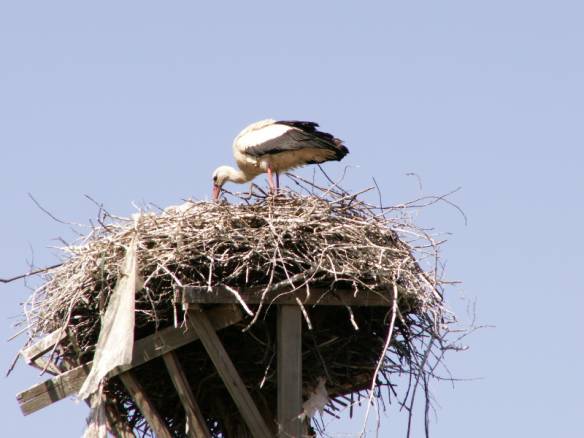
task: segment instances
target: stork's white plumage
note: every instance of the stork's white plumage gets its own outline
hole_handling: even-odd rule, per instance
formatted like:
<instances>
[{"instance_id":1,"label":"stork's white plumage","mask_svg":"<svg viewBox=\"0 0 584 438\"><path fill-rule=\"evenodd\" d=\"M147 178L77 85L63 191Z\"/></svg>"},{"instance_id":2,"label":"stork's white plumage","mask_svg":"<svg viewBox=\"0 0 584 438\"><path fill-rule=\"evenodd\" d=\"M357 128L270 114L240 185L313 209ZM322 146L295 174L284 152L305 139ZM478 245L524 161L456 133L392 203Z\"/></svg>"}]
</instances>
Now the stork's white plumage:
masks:
<instances>
[{"instance_id":1,"label":"stork's white plumage","mask_svg":"<svg viewBox=\"0 0 584 438\"><path fill-rule=\"evenodd\" d=\"M340 160L350 151L343 145L341 140L328 133L318 131L318 123L301 121L278 121L267 119L252 124L245 128L235 139L233 145L233 152L239 171L229 166L222 166L216 169L213 174L213 198L217 199L224 183L228 181L239 183L250 181L261 173L267 173L270 187L273 191L279 185L274 183L272 176L274 172L278 183L278 173L300 166L334 160Z\"/></svg>"}]
</instances>

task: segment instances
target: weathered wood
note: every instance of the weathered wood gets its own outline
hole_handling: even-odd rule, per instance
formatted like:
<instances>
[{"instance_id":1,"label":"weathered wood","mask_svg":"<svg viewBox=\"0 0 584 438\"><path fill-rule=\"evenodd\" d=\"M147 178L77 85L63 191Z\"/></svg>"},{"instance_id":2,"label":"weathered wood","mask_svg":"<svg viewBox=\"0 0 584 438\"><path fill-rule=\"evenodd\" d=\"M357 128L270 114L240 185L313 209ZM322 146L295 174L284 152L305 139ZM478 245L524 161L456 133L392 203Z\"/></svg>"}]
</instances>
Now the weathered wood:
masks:
<instances>
[{"instance_id":1,"label":"weathered wood","mask_svg":"<svg viewBox=\"0 0 584 438\"><path fill-rule=\"evenodd\" d=\"M268 438L273 437L271 433L235 367L204 311L197 305L192 305L188 312L188 323L195 330L231 396L250 431L252 436L256 438Z\"/></svg>"},{"instance_id":2,"label":"weathered wood","mask_svg":"<svg viewBox=\"0 0 584 438\"><path fill-rule=\"evenodd\" d=\"M172 434L171 434L163 420L158 413L154 406L148 398L140 383L136 380L131 371L129 371L119 375L120 379L136 404L157 438L172 438Z\"/></svg>"},{"instance_id":3,"label":"weathered wood","mask_svg":"<svg viewBox=\"0 0 584 438\"><path fill-rule=\"evenodd\" d=\"M20 354L27 363L31 364L37 359L41 356L53 349L55 345L67 338L67 330L59 329L47 335L34 344L28 347L21 350Z\"/></svg>"},{"instance_id":4,"label":"weathered wood","mask_svg":"<svg viewBox=\"0 0 584 438\"><path fill-rule=\"evenodd\" d=\"M174 352L169 352L162 356L169 374L178 394L185 411L187 428L187 436L194 438L202 437L207 438L212 438L203 416L193 394L188 381L179 360Z\"/></svg>"},{"instance_id":5,"label":"weathered wood","mask_svg":"<svg viewBox=\"0 0 584 438\"><path fill-rule=\"evenodd\" d=\"M120 417L119 413L111 404L106 402L106 416L108 424L108 429L111 435L117 438L136 438L129 424Z\"/></svg>"},{"instance_id":6,"label":"weathered wood","mask_svg":"<svg viewBox=\"0 0 584 438\"><path fill-rule=\"evenodd\" d=\"M59 375L40 384L35 385L29 389L17 394L17 400L24 415L27 415L55 402L75 393L80 389L91 368L91 362L85 364Z\"/></svg>"},{"instance_id":7,"label":"weathered wood","mask_svg":"<svg viewBox=\"0 0 584 438\"><path fill-rule=\"evenodd\" d=\"M279 436L284 437L302 437L303 423L298 417L302 411L302 319L300 307L296 305L279 305L277 317L277 397L277 405Z\"/></svg>"},{"instance_id":8,"label":"weathered wood","mask_svg":"<svg viewBox=\"0 0 584 438\"><path fill-rule=\"evenodd\" d=\"M324 305L331 306L335 305L362 306L380 306L387 307L391 304L390 297L385 296L382 292L374 292L365 290L359 291L356 297L353 289L336 289L332 291L327 288L310 288L309 295L304 288L290 293L291 287L270 290L264 297L264 302L276 304L296 304L296 297L305 305ZM214 286L210 292L207 287L183 287L183 303L187 304L240 303L234 293L224 286ZM258 304L261 300L263 288L249 288L236 291L247 304Z\"/></svg>"},{"instance_id":9,"label":"weathered wood","mask_svg":"<svg viewBox=\"0 0 584 438\"><path fill-rule=\"evenodd\" d=\"M80 366L42 383L36 385L18 394L17 399L23 414L27 415L77 392L81 387L91 368L92 361ZM198 334L193 330L186 331L182 328L169 327L149 336L136 341L134 345L133 357L131 365L114 369L107 376L113 377L132 368L143 364L153 359L183 346L198 339ZM209 319L213 328L219 330L240 321L243 317L238 307L233 305L219 307L209 310Z\"/></svg>"},{"instance_id":10,"label":"weathered wood","mask_svg":"<svg viewBox=\"0 0 584 438\"><path fill-rule=\"evenodd\" d=\"M41 357L38 357L29 363L29 365L40 370L42 375L43 371L51 375L55 376L60 374L64 371L58 368L54 363L47 360Z\"/></svg>"}]
</instances>

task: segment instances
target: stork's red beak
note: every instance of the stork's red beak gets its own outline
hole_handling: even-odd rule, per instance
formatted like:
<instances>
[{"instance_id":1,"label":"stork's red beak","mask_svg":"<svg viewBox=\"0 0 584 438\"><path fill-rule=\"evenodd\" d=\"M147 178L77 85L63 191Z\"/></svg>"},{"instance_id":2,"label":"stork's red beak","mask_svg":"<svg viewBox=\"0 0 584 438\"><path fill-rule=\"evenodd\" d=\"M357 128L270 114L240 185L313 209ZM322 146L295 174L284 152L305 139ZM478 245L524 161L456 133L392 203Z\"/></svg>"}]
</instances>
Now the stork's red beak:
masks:
<instances>
[{"instance_id":1,"label":"stork's red beak","mask_svg":"<svg viewBox=\"0 0 584 438\"><path fill-rule=\"evenodd\" d=\"M212 197L214 201L218 200L220 194L221 188L216 184L213 185L212 193Z\"/></svg>"}]
</instances>

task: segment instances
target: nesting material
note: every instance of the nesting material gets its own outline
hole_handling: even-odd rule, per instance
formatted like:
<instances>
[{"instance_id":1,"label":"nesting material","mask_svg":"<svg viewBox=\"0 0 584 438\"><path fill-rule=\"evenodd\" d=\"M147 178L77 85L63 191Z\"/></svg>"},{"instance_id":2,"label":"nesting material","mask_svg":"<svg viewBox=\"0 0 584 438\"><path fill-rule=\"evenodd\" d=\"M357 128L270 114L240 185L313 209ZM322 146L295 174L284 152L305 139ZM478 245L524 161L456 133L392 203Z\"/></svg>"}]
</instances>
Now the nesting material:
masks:
<instances>
[{"instance_id":1,"label":"nesting material","mask_svg":"<svg viewBox=\"0 0 584 438\"><path fill-rule=\"evenodd\" d=\"M143 285L136 295L135 336L137 340L165 327L182 323L183 315L176 291L183 286L211 287L222 285L235 292L243 288L257 288L259 292L286 281L301 303L313 287L358 295L368 291L387 297L387 307L302 306L305 323L303 333L303 373L305 400L318 388L332 400L324 411L332 412L367 394L372 387L375 397L382 397L381 387L388 387L385 400L407 402L412 390L395 388L393 375L411 374L410 384L429 372L428 348L438 349L431 357L441 357L441 343L433 340L444 339L451 317L444 309L441 284L436 272L437 246L431 237L411 223L406 207L379 208L362 201L358 196L338 190L323 191L317 195L289 192L269 198L231 199L232 203L191 202L162 211L142 213L138 220L125 220L104 214L99 225L77 245L66 247L62 265L47 272L42 286L34 293L25 307L31 341L57 329L66 328L74 341L53 352L50 360L58 366L73 367L93 359L103 314L121 275L126 251L136 238L137 260ZM242 322L218 332L222 341L260 409L272 409L276 400L275 351L275 310L266 299L259 305L241 303L247 316ZM234 405L200 343L195 342L176 350L211 432L216 436L240 433L242 427ZM161 360L157 359L135 369L135 373L175 436L184 436L185 424L180 402ZM104 390L111 406L138 433L148 433L148 426L116 377L107 382ZM393 316L391 302L396 297L396 305ZM395 320L392 333L388 333L391 320Z\"/></svg>"}]
</instances>

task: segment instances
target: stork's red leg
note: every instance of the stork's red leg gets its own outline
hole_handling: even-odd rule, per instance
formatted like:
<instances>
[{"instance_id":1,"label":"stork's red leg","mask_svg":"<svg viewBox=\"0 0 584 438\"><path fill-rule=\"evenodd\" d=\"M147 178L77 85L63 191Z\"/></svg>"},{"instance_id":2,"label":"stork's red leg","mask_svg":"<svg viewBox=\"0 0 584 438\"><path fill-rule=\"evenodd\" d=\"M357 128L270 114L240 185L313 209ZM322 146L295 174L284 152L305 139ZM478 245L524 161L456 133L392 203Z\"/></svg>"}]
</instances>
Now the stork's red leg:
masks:
<instances>
[{"instance_id":1,"label":"stork's red leg","mask_svg":"<svg viewBox=\"0 0 584 438\"><path fill-rule=\"evenodd\" d=\"M275 194L276 190L273 179L272 171L271 167L268 167L267 171L268 179L269 186L271 191Z\"/></svg>"}]
</instances>

